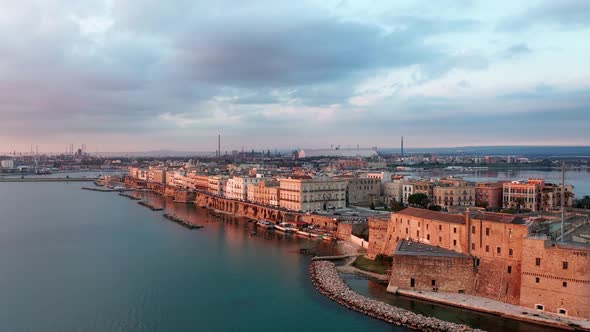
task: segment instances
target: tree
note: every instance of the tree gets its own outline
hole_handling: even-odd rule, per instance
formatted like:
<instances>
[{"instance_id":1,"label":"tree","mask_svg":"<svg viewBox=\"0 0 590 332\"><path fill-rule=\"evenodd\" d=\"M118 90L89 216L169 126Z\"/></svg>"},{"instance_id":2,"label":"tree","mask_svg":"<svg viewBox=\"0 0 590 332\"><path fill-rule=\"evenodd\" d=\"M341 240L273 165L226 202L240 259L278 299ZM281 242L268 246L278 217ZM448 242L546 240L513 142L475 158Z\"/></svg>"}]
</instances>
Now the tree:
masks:
<instances>
[{"instance_id":1,"label":"tree","mask_svg":"<svg viewBox=\"0 0 590 332\"><path fill-rule=\"evenodd\" d=\"M423 208L427 207L429 203L429 200L427 195L423 193L417 193L410 195L408 198L408 203L412 206Z\"/></svg>"},{"instance_id":2,"label":"tree","mask_svg":"<svg viewBox=\"0 0 590 332\"><path fill-rule=\"evenodd\" d=\"M544 210L547 210L548 207L549 195L547 192L544 192L542 198L542 206Z\"/></svg>"},{"instance_id":3,"label":"tree","mask_svg":"<svg viewBox=\"0 0 590 332\"><path fill-rule=\"evenodd\" d=\"M397 201L398 200L392 199L390 203L390 211L395 212L402 210L404 207L402 203Z\"/></svg>"},{"instance_id":4,"label":"tree","mask_svg":"<svg viewBox=\"0 0 590 332\"><path fill-rule=\"evenodd\" d=\"M374 202L371 202L370 204L370 208L371 210L375 210L375 206Z\"/></svg>"},{"instance_id":5,"label":"tree","mask_svg":"<svg viewBox=\"0 0 590 332\"><path fill-rule=\"evenodd\" d=\"M430 210L437 211L442 211L443 208L439 205L431 205L427 208Z\"/></svg>"},{"instance_id":6,"label":"tree","mask_svg":"<svg viewBox=\"0 0 590 332\"><path fill-rule=\"evenodd\" d=\"M522 197L518 197L514 200L515 206L516 204L516 209L517 213L520 213L521 211L521 207L525 205L525 199Z\"/></svg>"}]
</instances>

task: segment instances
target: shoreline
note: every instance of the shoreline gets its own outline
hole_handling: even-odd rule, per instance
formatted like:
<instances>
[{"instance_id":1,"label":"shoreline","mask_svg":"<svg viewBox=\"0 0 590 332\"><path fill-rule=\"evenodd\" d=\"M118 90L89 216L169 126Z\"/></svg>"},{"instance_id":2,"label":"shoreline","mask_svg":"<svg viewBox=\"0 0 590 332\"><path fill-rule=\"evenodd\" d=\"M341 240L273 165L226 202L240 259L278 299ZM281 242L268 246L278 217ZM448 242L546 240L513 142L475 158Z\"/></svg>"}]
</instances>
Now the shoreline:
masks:
<instances>
[{"instance_id":1,"label":"shoreline","mask_svg":"<svg viewBox=\"0 0 590 332\"><path fill-rule=\"evenodd\" d=\"M522 308L521 313L512 313L500 310L496 310L472 304L463 304L456 301L447 300L428 295L422 292L418 292L406 290L400 290L398 289L394 292L389 292L391 293L410 298L414 298L432 303L441 304L482 313L493 315L507 319L526 322L532 324L557 328L572 331L590 331L590 327L583 326L576 324L563 321L557 321L538 316L533 316L538 313L522 314L522 312L528 312L528 308Z\"/></svg>"},{"instance_id":2,"label":"shoreline","mask_svg":"<svg viewBox=\"0 0 590 332\"><path fill-rule=\"evenodd\" d=\"M377 319L396 325L401 326L420 331L447 332L453 331L466 332L470 332L483 331L465 325L448 322L432 317L428 317L372 299L366 297L358 294L352 290L343 280L338 273L335 264L327 261L313 261L309 269L313 286L321 293L331 300L340 304L347 308Z\"/></svg>"}]
</instances>

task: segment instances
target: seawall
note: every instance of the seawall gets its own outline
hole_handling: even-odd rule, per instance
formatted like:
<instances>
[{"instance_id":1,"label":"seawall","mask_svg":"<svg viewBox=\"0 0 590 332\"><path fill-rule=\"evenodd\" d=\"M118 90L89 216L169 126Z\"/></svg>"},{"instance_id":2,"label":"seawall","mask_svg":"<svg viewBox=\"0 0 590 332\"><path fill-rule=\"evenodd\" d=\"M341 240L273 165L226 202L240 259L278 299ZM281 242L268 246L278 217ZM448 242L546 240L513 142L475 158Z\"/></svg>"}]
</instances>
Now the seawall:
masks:
<instances>
[{"instance_id":1,"label":"seawall","mask_svg":"<svg viewBox=\"0 0 590 332\"><path fill-rule=\"evenodd\" d=\"M264 220L276 223L277 222L306 223L330 233L336 234L340 223L337 219L332 216L328 216L291 211L277 207L263 205L257 203L220 197L205 191L191 191L172 187L156 183L147 183L143 181L127 177L124 182L129 186L136 187L148 188L154 192L169 197L173 197L176 202L193 203L199 206L220 212L243 217L259 220Z\"/></svg>"},{"instance_id":2,"label":"seawall","mask_svg":"<svg viewBox=\"0 0 590 332\"><path fill-rule=\"evenodd\" d=\"M378 301L363 296L356 293L349 288L339 275L337 271L334 263L326 261L313 261L310 266L310 273L314 287L330 299L350 309L387 322L393 324L410 328L416 330L422 331L443 332L459 331L468 332L482 331L465 325L448 322L432 317L428 317Z\"/></svg>"}]
</instances>

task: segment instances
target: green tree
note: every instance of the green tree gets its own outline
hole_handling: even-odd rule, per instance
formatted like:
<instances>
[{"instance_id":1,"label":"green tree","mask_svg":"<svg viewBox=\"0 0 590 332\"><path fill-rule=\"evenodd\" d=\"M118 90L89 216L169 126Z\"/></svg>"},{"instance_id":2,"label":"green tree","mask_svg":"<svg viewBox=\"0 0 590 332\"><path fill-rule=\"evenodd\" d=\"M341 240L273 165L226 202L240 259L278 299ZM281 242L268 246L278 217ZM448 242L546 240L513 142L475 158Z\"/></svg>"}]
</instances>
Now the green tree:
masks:
<instances>
[{"instance_id":1,"label":"green tree","mask_svg":"<svg viewBox=\"0 0 590 332\"><path fill-rule=\"evenodd\" d=\"M417 193L410 195L408 198L408 203L412 206L418 207L425 208L429 205L429 200L427 195L423 193Z\"/></svg>"},{"instance_id":2,"label":"green tree","mask_svg":"<svg viewBox=\"0 0 590 332\"><path fill-rule=\"evenodd\" d=\"M404 207L402 203L397 201L398 200L392 199L390 203L390 211L395 212L402 210Z\"/></svg>"}]
</instances>

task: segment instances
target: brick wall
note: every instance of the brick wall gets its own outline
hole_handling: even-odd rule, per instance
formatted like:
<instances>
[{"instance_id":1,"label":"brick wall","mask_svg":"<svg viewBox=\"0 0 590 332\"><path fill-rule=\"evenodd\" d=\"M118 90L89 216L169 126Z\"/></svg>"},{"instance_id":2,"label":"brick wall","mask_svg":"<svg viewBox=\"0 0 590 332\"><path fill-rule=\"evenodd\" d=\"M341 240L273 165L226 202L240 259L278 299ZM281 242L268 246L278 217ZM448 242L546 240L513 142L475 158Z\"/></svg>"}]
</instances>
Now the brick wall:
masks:
<instances>
[{"instance_id":1,"label":"brick wall","mask_svg":"<svg viewBox=\"0 0 590 332\"><path fill-rule=\"evenodd\" d=\"M552 245L549 241L535 238L525 238L523 245L523 252L522 275L520 305L527 307L534 308L538 305L542 305L544 311L558 313L560 309L566 310L568 315L590 319L590 249L586 247L570 247L559 245ZM563 266L566 261L568 266Z\"/></svg>"},{"instance_id":2,"label":"brick wall","mask_svg":"<svg viewBox=\"0 0 590 332\"><path fill-rule=\"evenodd\" d=\"M341 240L349 240L352 234L352 224L344 223L340 223L338 226L337 232L336 233L336 237Z\"/></svg>"},{"instance_id":3,"label":"brick wall","mask_svg":"<svg viewBox=\"0 0 590 332\"><path fill-rule=\"evenodd\" d=\"M456 293L460 291L470 294L473 293L473 286L474 272L473 259L468 257L444 257L412 256L394 255L391 278L389 284L390 287L398 287L404 289L431 291L435 288L442 292L452 292ZM411 279L414 279L414 287L411 287Z\"/></svg>"},{"instance_id":4,"label":"brick wall","mask_svg":"<svg viewBox=\"0 0 590 332\"><path fill-rule=\"evenodd\" d=\"M384 248L386 240L388 237L388 229L390 221L377 218L368 218L369 232L369 248L366 256L371 259L375 259L378 254L384 254L392 255L394 250L388 251Z\"/></svg>"}]
</instances>

